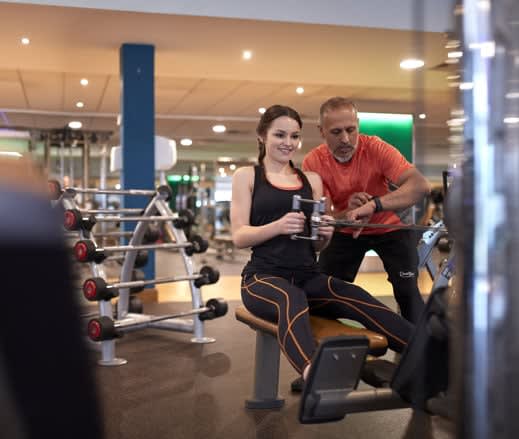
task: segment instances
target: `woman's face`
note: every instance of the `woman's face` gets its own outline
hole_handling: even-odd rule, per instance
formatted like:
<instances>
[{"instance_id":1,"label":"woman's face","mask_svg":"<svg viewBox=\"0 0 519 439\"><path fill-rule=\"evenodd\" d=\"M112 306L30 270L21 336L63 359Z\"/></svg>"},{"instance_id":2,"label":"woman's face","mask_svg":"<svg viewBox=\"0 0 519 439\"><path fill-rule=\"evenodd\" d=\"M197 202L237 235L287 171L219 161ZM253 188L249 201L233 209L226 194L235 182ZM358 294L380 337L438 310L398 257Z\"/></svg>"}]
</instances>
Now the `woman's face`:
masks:
<instances>
[{"instance_id":1,"label":"woman's face","mask_svg":"<svg viewBox=\"0 0 519 439\"><path fill-rule=\"evenodd\" d=\"M265 145L266 151L266 156L274 160L288 162L293 156L295 152L299 147L301 140L301 129L297 121L287 116L281 116L272 122L266 134L266 138L262 139Z\"/></svg>"}]
</instances>

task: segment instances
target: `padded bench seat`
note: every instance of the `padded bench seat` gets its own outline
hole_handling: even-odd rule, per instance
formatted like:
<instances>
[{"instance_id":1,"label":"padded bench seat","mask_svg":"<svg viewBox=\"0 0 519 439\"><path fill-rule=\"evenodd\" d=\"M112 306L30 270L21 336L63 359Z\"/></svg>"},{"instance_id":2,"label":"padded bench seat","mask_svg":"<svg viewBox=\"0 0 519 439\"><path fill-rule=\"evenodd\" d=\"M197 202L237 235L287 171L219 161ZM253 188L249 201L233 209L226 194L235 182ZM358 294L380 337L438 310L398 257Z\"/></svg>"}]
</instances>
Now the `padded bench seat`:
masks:
<instances>
[{"instance_id":1,"label":"padded bench seat","mask_svg":"<svg viewBox=\"0 0 519 439\"><path fill-rule=\"evenodd\" d=\"M237 320L248 325L252 329L256 331L256 347L255 356L253 398L247 400L245 404L247 408L275 409L283 406L284 400L278 396L280 351L277 339L277 325L252 315L244 306L239 306L234 313ZM369 341L369 354L376 356L381 356L385 354L388 346L386 337L370 330L352 327L337 321L314 316L309 316L314 336L317 342L325 337L341 335L360 336L366 336Z\"/></svg>"}]
</instances>

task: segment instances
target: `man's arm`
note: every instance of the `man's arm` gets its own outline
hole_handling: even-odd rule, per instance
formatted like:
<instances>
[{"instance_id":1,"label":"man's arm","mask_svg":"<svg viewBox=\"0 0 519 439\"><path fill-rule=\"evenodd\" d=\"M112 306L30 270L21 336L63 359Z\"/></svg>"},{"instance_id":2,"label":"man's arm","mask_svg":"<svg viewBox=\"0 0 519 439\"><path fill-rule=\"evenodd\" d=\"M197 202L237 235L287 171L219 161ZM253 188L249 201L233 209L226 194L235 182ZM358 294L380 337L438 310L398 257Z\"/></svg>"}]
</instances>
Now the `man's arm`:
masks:
<instances>
[{"instance_id":1,"label":"man's arm","mask_svg":"<svg viewBox=\"0 0 519 439\"><path fill-rule=\"evenodd\" d=\"M399 187L395 191L387 193L379 198L383 210L390 210L392 211L409 207L415 204L429 194L431 189L429 182L425 178L415 167L408 169L402 173L400 177L396 183Z\"/></svg>"},{"instance_id":2,"label":"man's arm","mask_svg":"<svg viewBox=\"0 0 519 439\"><path fill-rule=\"evenodd\" d=\"M406 170L402 173L397 181L398 189L379 197L378 198L379 211L383 210L386 211L390 210L392 211L409 207L416 203L430 192L430 186L428 182L418 170L414 167ZM372 198L370 201L358 208L348 212L346 216L347 220L359 220L362 222L367 221L377 210L377 202Z\"/></svg>"}]
</instances>

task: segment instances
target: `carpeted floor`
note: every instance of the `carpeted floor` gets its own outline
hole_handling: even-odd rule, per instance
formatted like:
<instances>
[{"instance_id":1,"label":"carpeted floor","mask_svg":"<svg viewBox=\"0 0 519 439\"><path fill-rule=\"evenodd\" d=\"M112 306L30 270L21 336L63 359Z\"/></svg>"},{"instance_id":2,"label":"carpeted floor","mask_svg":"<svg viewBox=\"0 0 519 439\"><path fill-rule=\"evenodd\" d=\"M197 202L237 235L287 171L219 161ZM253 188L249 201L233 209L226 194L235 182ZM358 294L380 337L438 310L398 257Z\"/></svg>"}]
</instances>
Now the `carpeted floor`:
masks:
<instances>
[{"instance_id":1,"label":"carpeted floor","mask_svg":"<svg viewBox=\"0 0 519 439\"><path fill-rule=\"evenodd\" d=\"M249 411L244 408L244 401L250 394L252 386L252 373L255 335L248 327L234 320L234 312L237 302L231 302L229 312L225 317L207 322L205 335L217 338L214 344L199 345L190 343L190 334L149 329L127 334L117 342L116 355L128 359L128 364L118 367L95 367L107 439L192 439L220 438L230 439L341 438L384 438L432 438L441 439L454 437L452 425L444 419L415 413L409 409L349 415L343 422L303 426L297 422L298 396L289 394L289 384L297 375L285 359L281 359L280 390L287 402L280 411ZM146 303L144 312L156 314L187 309L188 303ZM99 354L92 352L93 359Z\"/></svg>"}]
</instances>

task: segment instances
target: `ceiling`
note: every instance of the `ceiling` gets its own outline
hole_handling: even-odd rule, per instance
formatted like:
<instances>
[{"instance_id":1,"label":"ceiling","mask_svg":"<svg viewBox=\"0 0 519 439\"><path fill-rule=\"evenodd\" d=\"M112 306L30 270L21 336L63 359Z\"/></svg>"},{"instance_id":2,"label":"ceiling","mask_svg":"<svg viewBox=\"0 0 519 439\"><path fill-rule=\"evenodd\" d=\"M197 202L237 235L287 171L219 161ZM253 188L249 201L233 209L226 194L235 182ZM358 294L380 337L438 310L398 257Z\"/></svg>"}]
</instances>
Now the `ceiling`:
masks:
<instances>
[{"instance_id":1,"label":"ceiling","mask_svg":"<svg viewBox=\"0 0 519 439\"><path fill-rule=\"evenodd\" d=\"M427 113L426 120L417 120L416 156L418 162L439 164L448 162L447 128L452 94L447 82L445 35L438 32L418 33L412 31L237 19L216 18L32 5L0 2L1 26L0 31L0 127L43 129L64 127L70 120L81 120L85 130L113 131L110 144L118 144L119 128L116 123L120 103L119 49L123 43L142 43L155 45L155 95L156 133L177 140L185 136L194 140L191 147L177 146L180 161L212 161L220 157L247 158L256 156L255 127L259 117L258 108L277 103L293 106L300 112L305 123L303 131L304 141L300 156L320 142L316 122L320 103L330 96L341 95L354 99L362 112ZM417 74L399 69L400 60L418 53L425 59L426 67ZM214 134L210 128L218 121L228 126L225 134ZM240 55L245 48L253 51L252 60L244 61ZM26 47L19 43L22 36L30 37L32 43ZM302 96L295 93L296 86L304 86L305 92ZM88 77L89 85L83 88L78 81ZM85 102L84 109L75 108L76 101Z\"/></svg>"}]
</instances>

